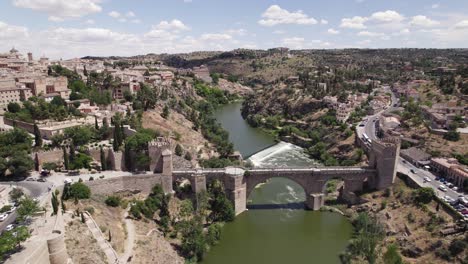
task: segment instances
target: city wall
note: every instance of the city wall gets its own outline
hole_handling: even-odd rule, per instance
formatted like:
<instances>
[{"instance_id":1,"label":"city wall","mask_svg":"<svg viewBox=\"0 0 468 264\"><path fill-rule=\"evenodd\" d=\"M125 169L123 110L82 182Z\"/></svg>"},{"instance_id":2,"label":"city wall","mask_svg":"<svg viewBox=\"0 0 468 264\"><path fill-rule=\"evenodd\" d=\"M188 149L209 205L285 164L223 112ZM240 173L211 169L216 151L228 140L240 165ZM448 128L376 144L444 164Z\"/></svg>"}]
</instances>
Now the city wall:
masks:
<instances>
[{"instance_id":1,"label":"city wall","mask_svg":"<svg viewBox=\"0 0 468 264\"><path fill-rule=\"evenodd\" d=\"M167 178L161 174L146 174L144 175L137 175L118 177L107 179L98 180L85 182L85 184L89 186L93 194L102 195L111 195L115 193L122 192L131 192L147 194L151 193L152 188L157 184L161 184L161 185L166 193L172 192L172 179L170 182L170 188L167 183Z\"/></svg>"}]
</instances>

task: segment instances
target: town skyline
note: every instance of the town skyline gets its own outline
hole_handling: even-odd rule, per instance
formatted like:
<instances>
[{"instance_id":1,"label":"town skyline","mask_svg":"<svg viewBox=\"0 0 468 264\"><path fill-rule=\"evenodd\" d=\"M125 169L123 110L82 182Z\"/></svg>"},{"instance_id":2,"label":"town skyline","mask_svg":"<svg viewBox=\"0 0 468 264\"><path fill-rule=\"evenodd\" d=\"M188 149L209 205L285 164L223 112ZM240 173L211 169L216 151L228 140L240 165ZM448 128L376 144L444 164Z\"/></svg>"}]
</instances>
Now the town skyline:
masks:
<instances>
[{"instance_id":1,"label":"town skyline","mask_svg":"<svg viewBox=\"0 0 468 264\"><path fill-rule=\"evenodd\" d=\"M239 1L232 3L225 1L179 0L168 3L159 1L142 1L137 5L128 1L83 0L72 3L65 1L33 0L14 0L0 2L0 49L5 50L15 48L24 52L32 52L38 56L44 55L54 59L88 56L128 56L151 53L180 53L196 51L221 51L239 48L264 49L283 46L293 49L387 48L464 48L468 37L468 3L461 1L444 2L419 0L408 3L404 1L381 1L359 0L354 1L333 0L326 3L307 3L303 1L259 1L254 3Z\"/></svg>"}]
</instances>

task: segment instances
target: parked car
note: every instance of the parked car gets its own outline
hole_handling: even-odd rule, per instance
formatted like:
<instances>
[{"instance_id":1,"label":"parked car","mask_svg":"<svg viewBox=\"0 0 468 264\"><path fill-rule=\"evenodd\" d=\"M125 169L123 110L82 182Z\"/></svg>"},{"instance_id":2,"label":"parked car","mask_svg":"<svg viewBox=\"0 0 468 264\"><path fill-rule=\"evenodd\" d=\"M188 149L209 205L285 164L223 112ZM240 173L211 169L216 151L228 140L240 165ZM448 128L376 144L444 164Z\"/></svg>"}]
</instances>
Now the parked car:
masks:
<instances>
[{"instance_id":1,"label":"parked car","mask_svg":"<svg viewBox=\"0 0 468 264\"><path fill-rule=\"evenodd\" d=\"M7 225L5 229L6 231L10 231L13 230L14 226L15 228L14 224L10 224L8 225Z\"/></svg>"},{"instance_id":2,"label":"parked car","mask_svg":"<svg viewBox=\"0 0 468 264\"><path fill-rule=\"evenodd\" d=\"M410 169L411 173L416 174L416 172L412 169Z\"/></svg>"},{"instance_id":3,"label":"parked car","mask_svg":"<svg viewBox=\"0 0 468 264\"><path fill-rule=\"evenodd\" d=\"M16 206L12 205L8 211L5 212L9 214L15 211L16 210Z\"/></svg>"},{"instance_id":4,"label":"parked car","mask_svg":"<svg viewBox=\"0 0 468 264\"><path fill-rule=\"evenodd\" d=\"M6 213L2 214L0 216L0 222L3 222L8 216L8 214Z\"/></svg>"},{"instance_id":5,"label":"parked car","mask_svg":"<svg viewBox=\"0 0 468 264\"><path fill-rule=\"evenodd\" d=\"M461 211L460 212L465 215L466 214L468 214L468 209L465 209Z\"/></svg>"},{"instance_id":6,"label":"parked car","mask_svg":"<svg viewBox=\"0 0 468 264\"><path fill-rule=\"evenodd\" d=\"M452 188L455 186L451 183L448 183L446 184L448 188Z\"/></svg>"},{"instance_id":7,"label":"parked car","mask_svg":"<svg viewBox=\"0 0 468 264\"><path fill-rule=\"evenodd\" d=\"M48 181L44 178L41 178L36 181L40 182L46 182Z\"/></svg>"},{"instance_id":8,"label":"parked car","mask_svg":"<svg viewBox=\"0 0 468 264\"><path fill-rule=\"evenodd\" d=\"M69 184L73 182L74 181L68 178L67 177L64 181L65 184Z\"/></svg>"},{"instance_id":9,"label":"parked car","mask_svg":"<svg viewBox=\"0 0 468 264\"><path fill-rule=\"evenodd\" d=\"M31 177L29 178L27 178L26 181L35 181L35 179Z\"/></svg>"},{"instance_id":10,"label":"parked car","mask_svg":"<svg viewBox=\"0 0 468 264\"><path fill-rule=\"evenodd\" d=\"M440 190L444 192L448 191L447 190L447 188L445 186L441 185L439 186L439 190Z\"/></svg>"},{"instance_id":11,"label":"parked car","mask_svg":"<svg viewBox=\"0 0 468 264\"><path fill-rule=\"evenodd\" d=\"M427 182L431 182L431 179L430 178L426 176L425 178L424 176L424 181Z\"/></svg>"},{"instance_id":12,"label":"parked car","mask_svg":"<svg viewBox=\"0 0 468 264\"><path fill-rule=\"evenodd\" d=\"M467 199L464 197L459 197L458 201L462 204L466 206L468 206L468 199Z\"/></svg>"},{"instance_id":13,"label":"parked car","mask_svg":"<svg viewBox=\"0 0 468 264\"><path fill-rule=\"evenodd\" d=\"M456 192L460 189L459 188L455 186L456 187L451 188L454 189L452 190Z\"/></svg>"}]
</instances>

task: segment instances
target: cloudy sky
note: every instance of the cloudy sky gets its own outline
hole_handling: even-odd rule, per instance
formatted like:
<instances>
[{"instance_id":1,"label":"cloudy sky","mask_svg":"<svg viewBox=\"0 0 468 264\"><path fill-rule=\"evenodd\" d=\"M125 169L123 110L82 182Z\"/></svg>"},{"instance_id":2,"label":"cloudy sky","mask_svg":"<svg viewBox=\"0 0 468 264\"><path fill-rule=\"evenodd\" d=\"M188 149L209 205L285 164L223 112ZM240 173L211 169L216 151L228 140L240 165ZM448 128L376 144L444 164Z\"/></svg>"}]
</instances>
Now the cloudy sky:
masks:
<instances>
[{"instance_id":1,"label":"cloudy sky","mask_svg":"<svg viewBox=\"0 0 468 264\"><path fill-rule=\"evenodd\" d=\"M383 48L406 47L433 48L468 48L468 0L280 0L274 1L258 0L54 0L0 0L0 52L7 51L13 46L23 52L32 51L36 57L44 55L53 58L70 58L91 55L103 56L112 55L132 55L152 53L173 53L203 50L229 50L237 48L267 48L284 46L295 49L310 48Z\"/></svg>"}]
</instances>

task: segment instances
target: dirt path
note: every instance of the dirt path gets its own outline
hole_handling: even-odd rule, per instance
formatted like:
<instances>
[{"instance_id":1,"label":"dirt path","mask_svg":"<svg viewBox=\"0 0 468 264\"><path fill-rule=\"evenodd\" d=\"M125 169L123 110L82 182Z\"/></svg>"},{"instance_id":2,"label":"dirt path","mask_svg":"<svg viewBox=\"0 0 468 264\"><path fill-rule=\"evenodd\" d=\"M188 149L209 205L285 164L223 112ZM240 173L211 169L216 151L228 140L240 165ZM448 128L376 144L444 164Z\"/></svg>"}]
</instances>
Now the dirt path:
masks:
<instances>
[{"instance_id":1,"label":"dirt path","mask_svg":"<svg viewBox=\"0 0 468 264\"><path fill-rule=\"evenodd\" d=\"M125 241L124 249L124 253L120 256L120 263L127 263L129 257L133 257L133 250L135 239L136 234L135 233L135 227L132 219L128 218L128 212L127 210L124 214L124 218L125 226L127 233L127 237Z\"/></svg>"},{"instance_id":2,"label":"dirt path","mask_svg":"<svg viewBox=\"0 0 468 264\"><path fill-rule=\"evenodd\" d=\"M99 246L104 252L108 260L108 263L119 263L119 259L117 254L108 241L107 241L96 222L94 220L89 213L85 212L86 218L86 223L93 236L96 240Z\"/></svg>"}]
</instances>

